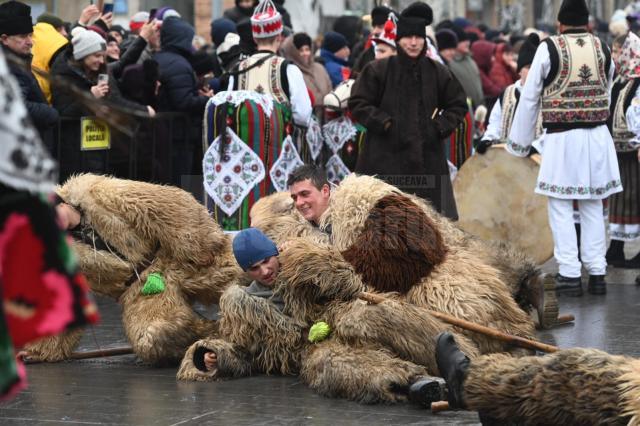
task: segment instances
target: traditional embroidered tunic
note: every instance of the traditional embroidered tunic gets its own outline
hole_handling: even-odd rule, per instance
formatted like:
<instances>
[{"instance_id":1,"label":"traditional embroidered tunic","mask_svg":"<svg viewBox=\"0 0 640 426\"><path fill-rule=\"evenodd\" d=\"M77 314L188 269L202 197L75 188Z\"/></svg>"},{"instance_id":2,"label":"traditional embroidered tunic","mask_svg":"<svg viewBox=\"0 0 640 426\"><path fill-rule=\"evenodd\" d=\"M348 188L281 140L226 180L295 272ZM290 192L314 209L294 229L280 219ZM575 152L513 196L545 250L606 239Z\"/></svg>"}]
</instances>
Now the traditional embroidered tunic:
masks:
<instances>
[{"instance_id":1,"label":"traditional embroidered tunic","mask_svg":"<svg viewBox=\"0 0 640 426\"><path fill-rule=\"evenodd\" d=\"M282 72L282 67L285 62L283 58L276 56L270 52L258 52L240 63L239 70L248 69L261 59L263 63L238 76L237 81L232 77L229 84L236 90L249 90L264 94L270 94L278 102L290 105L294 122L299 126L308 127L312 112L312 106L302 73L298 67L292 64L287 64L285 72Z\"/></svg>"},{"instance_id":2,"label":"traditional embroidered tunic","mask_svg":"<svg viewBox=\"0 0 640 426\"><path fill-rule=\"evenodd\" d=\"M514 84L507 87L501 97L497 100L492 109L489 118L489 122L486 130L481 140L498 141L506 142L510 132L522 89L522 83L519 79ZM542 128L541 115L539 115L537 123L536 134L536 138L542 135Z\"/></svg>"},{"instance_id":3,"label":"traditional embroidered tunic","mask_svg":"<svg viewBox=\"0 0 640 426\"><path fill-rule=\"evenodd\" d=\"M602 114L601 108L594 112L596 127L571 128L580 119L586 117L585 110L573 109L566 104L566 109L562 114L550 107L542 110L546 133L540 143L542 158L541 168L535 192L550 197L565 199L604 199L622 189L615 151L611 136L605 124L607 116ZM526 156L535 137L535 125L538 114L541 109L540 101L543 97L544 84L552 68L551 60L547 43L541 43L537 51L521 96L509 137L507 148L513 155ZM549 123L556 127L559 122L565 122L567 130L563 131L549 132ZM589 95L589 89L585 92L583 104L595 98ZM611 81L615 68L611 63L607 81ZM586 33L582 33L585 39L593 37ZM600 74L603 69L588 72ZM597 99L600 103L603 97L599 93ZM570 57L566 59L571 61L570 52L563 52ZM601 82L608 90L610 84Z\"/></svg>"},{"instance_id":4,"label":"traditional embroidered tunic","mask_svg":"<svg viewBox=\"0 0 640 426\"><path fill-rule=\"evenodd\" d=\"M549 221L554 235L554 255L559 265L559 273L565 277L576 278L581 276L581 263L578 257L577 237L574 227L572 200L577 200L582 230L581 239L581 259L590 275L606 275L606 232L602 212L602 200L615 193L622 191L622 187L614 145L606 123L609 113L609 93L614 67L607 50L596 37L578 30L570 30L539 45L521 95L507 143L507 149L514 155L526 157L535 138L536 118L542 113L545 132L539 145L542 161L535 192L549 197Z\"/></svg>"}]
</instances>

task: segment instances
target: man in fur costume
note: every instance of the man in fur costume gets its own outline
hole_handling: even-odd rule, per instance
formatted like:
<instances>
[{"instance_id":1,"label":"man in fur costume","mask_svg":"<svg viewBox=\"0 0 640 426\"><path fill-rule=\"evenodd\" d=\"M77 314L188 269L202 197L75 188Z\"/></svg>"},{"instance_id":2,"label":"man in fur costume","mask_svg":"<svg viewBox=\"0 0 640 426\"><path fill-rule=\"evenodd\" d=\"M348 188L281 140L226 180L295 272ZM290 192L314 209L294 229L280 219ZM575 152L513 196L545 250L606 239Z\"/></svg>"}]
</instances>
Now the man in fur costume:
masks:
<instances>
[{"instance_id":1,"label":"man in fur costume","mask_svg":"<svg viewBox=\"0 0 640 426\"><path fill-rule=\"evenodd\" d=\"M178 374L178 379L208 381L262 373L273 374L300 374L304 381L323 395L346 398L366 403L403 401L408 397L417 402L428 403L441 397L441 383L426 376L438 374L434 351L433 338L440 329L451 330L449 326L432 317L423 308L390 299L378 305L369 305L355 298L365 287L347 262L327 246L320 246L303 239L295 240L280 255L274 243L259 230L251 228L239 233L233 242L235 258L253 281L249 287L230 286L220 300L221 317L218 338L205 339L194 344L185 355ZM304 251L318 252L323 263L302 261L295 254ZM462 335L458 335L461 345L473 353L479 353L473 343ZM318 328L326 327L322 338L316 338ZM321 320L327 323L310 326ZM332 329L328 335L327 322Z\"/></svg>"},{"instance_id":2,"label":"man in fur costume","mask_svg":"<svg viewBox=\"0 0 640 426\"><path fill-rule=\"evenodd\" d=\"M443 279L447 282L457 282L466 289L455 298L462 298L471 291L479 290L472 282L482 282L482 296L489 305L495 303L504 289L508 290L522 309L517 309L512 302L501 308L513 311L507 315L513 323L530 324L530 320L522 318L522 310L537 309L539 323L545 328L556 323L558 310L552 279L543 274L532 260L504 244L486 243L463 232L450 221L436 212L422 199L404 194L394 187L372 177L351 175L337 188L331 190L322 171L306 164L290 174L288 182L293 203L283 194L277 194L259 202L251 212L252 223L280 243L294 237L301 236L323 243L331 242L344 256L350 247L359 247L360 254L353 250L346 259L355 262L377 262L371 269L361 263L355 270L370 271L363 281L378 291L395 291L409 294L412 302L425 304L425 300L415 296L417 289L436 283L434 288L443 289L438 280ZM449 254L445 256L434 251L434 258L423 257L414 248L418 247L423 232L433 228L433 244ZM397 250L380 250L387 242L384 237L394 238L389 227L377 232L374 225L377 220L383 227L396 226L399 236L395 241L388 241ZM436 268L437 278L427 277L435 264L442 261L446 267ZM470 309L459 307L448 313L456 315L460 312L468 313ZM479 313L474 319L484 321L484 314ZM365 222L372 226L365 233ZM417 285L421 277L426 278L422 284ZM448 274L454 274L455 280L449 279ZM409 246L415 238L417 245ZM409 223L412 215L415 222Z\"/></svg>"},{"instance_id":3,"label":"man in fur costume","mask_svg":"<svg viewBox=\"0 0 640 426\"><path fill-rule=\"evenodd\" d=\"M216 332L216 322L201 317L190 306L195 300L205 304L215 303L225 288L239 276L240 271L232 257L229 239L209 216L205 208L189 194L177 188L89 174L72 177L57 190L63 203L59 206L74 239L73 247L78 255L80 269L86 276L93 291L99 294L115 298L122 306L122 316L125 332L137 356L143 361L159 365L178 362L188 347L195 341ZM30 347L29 352L34 357L50 362L67 358L80 339L80 332L59 338L49 339Z\"/></svg>"},{"instance_id":4,"label":"man in fur costume","mask_svg":"<svg viewBox=\"0 0 640 426\"><path fill-rule=\"evenodd\" d=\"M640 360L622 356L614 356L595 349L574 348L560 351L544 356L515 358L499 354L481 356L470 360L458 346L455 337L449 333L442 333L437 340L437 360L439 369L448 384L448 399L451 408L465 408L478 411L483 424L512 424L535 425L544 424L567 425L640 425Z\"/></svg>"}]
</instances>

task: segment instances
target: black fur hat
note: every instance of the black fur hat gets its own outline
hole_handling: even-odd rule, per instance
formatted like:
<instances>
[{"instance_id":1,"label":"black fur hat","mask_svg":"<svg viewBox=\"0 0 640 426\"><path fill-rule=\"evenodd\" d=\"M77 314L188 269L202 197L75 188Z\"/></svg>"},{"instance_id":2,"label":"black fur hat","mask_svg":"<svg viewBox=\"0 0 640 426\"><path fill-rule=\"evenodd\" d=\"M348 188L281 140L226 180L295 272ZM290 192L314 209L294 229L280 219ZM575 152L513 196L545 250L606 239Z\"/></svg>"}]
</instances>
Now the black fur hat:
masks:
<instances>
[{"instance_id":1,"label":"black fur hat","mask_svg":"<svg viewBox=\"0 0 640 426\"><path fill-rule=\"evenodd\" d=\"M532 63L537 49L540 43L539 36L535 33L531 33L522 45L518 54L517 67L518 73L523 67L528 66Z\"/></svg>"},{"instance_id":2,"label":"black fur hat","mask_svg":"<svg viewBox=\"0 0 640 426\"><path fill-rule=\"evenodd\" d=\"M585 0L563 0L558 15L558 21L562 24L570 26L584 26L588 25L589 17L589 11Z\"/></svg>"}]
</instances>

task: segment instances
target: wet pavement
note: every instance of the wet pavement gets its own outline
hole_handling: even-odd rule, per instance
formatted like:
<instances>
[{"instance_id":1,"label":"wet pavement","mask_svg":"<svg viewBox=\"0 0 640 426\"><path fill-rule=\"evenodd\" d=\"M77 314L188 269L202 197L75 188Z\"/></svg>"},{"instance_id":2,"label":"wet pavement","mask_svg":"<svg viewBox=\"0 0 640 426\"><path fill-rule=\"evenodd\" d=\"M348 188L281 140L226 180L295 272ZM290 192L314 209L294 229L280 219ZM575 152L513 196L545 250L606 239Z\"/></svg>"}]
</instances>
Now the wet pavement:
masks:
<instances>
[{"instance_id":1,"label":"wet pavement","mask_svg":"<svg viewBox=\"0 0 640 426\"><path fill-rule=\"evenodd\" d=\"M289 425L311 424L315 425L354 424L372 425L403 424L461 425L479 424L477 414L468 412L447 412L434 415L427 409L409 404L367 406L343 400L325 398L314 393L296 378L260 376L215 383L188 383L175 381L176 368L152 368L138 363L133 355L63 363L28 365L29 388L12 401L0 406L0 425L49 425L53 424L102 425ZM640 288L634 282L638 270L611 269L608 274L609 290L607 296L592 296L586 293L580 298L561 298L560 312L575 314L576 322L538 333L541 340L566 348L576 346L594 347L616 354L625 354L640 357ZM100 298L98 302L103 319L100 325L87 330L79 350L125 346L127 342L121 329L119 307L111 300ZM558 269L551 260L543 268L550 273ZM628 248L627 257L635 255L638 250L637 246Z\"/></svg>"}]
</instances>

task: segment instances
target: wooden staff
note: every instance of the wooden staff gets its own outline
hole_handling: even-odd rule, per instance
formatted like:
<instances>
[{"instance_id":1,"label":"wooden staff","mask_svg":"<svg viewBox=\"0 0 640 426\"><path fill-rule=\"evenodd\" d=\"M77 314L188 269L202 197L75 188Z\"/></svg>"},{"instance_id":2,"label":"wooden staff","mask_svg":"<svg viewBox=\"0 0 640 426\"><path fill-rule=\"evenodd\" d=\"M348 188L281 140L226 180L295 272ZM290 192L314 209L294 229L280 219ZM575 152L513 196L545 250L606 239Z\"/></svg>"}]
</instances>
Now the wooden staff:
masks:
<instances>
[{"instance_id":1,"label":"wooden staff","mask_svg":"<svg viewBox=\"0 0 640 426\"><path fill-rule=\"evenodd\" d=\"M131 346L124 347L112 348L105 349L101 349L89 351L84 351L74 352L70 355L69 359L77 360L88 359L132 354L133 350ZM43 361L29 359L27 355L24 359L25 364L37 364Z\"/></svg>"},{"instance_id":2,"label":"wooden staff","mask_svg":"<svg viewBox=\"0 0 640 426\"><path fill-rule=\"evenodd\" d=\"M447 401L437 401L439 402L435 402L431 403L431 412L434 414L445 411L447 411L450 409L449 405Z\"/></svg>"},{"instance_id":3,"label":"wooden staff","mask_svg":"<svg viewBox=\"0 0 640 426\"><path fill-rule=\"evenodd\" d=\"M484 326L468 321L460 319L450 315L439 312L428 310L430 314L446 323L457 326L461 328L483 334L493 338L519 347L537 350L547 353L552 353L558 351L558 347L533 340L508 334L496 329ZM361 299L373 304L378 304L383 302L388 299L376 294L366 292L362 292L357 296Z\"/></svg>"}]
</instances>

